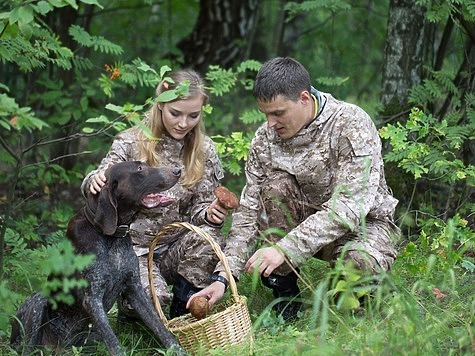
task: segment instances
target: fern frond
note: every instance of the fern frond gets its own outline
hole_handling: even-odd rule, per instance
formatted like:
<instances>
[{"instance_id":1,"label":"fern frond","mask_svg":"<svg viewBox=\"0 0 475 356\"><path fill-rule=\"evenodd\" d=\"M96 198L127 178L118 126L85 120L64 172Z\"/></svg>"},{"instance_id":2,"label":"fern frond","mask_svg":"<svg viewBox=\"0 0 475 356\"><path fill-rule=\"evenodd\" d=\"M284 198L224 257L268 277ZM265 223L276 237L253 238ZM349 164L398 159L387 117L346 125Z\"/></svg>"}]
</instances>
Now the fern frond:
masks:
<instances>
[{"instance_id":1,"label":"fern frond","mask_svg":"<svg viewBox=\"0 0 475 356\"><path fill-rule=\"evenodd\" d=\"M217 96L221 96L229 91L235 85L236 79L236 75L231 69L227 69L227 70L215 65L211 65L206 75L206 79L210 86L210 93Z\"/></svg>"},{"instance_id":2,"label":"fern frond","mask_svg":"<svg viewBox=\"0 0 475 356\"><path fill-rule=\"evenodd\" d=\"M23 71L30 71L37 69L45 68L47 61L67 70L71 69L73 54L69 48L62 46L58 36L44 29L36 29L35 35L28 40L21 36L5 39L0 42L0 57L2 61L7 61L15 63Z\"/></svg>"},{"instance_id":3,"label":"fern frond","mask_svg":"<svg viewBox=\"0 0 475 356\"><path fill-rule=\"evenodd\" d=\"M78 56L74 56L72 60L73 65L77 70L82 71L87 71L93 69L93 64L89 58Z\"/></svg>"},{"instance_id":4,"label":"fern frond","mask_svg":"<svg viewBox=\"0 0 475 356\"><path fill-rule=\"evenodd\" d=\"M253 110L248 110L243 113L239 118L239 120L243 122L245 124L250 124L261 123L265 121L265 116L263 113L256 109L251 109Z\"/></svg>"},{"instance_id":5,"label":"fern frond","mask_svg":"<svg viewBox=\"0 0 475 356\"><path fill-rule=\"evenodd\" d=\"M318 77L317 79L316 77L316 82L322 85L333 87L339 86L345 83L345 82L349 80L349 77Z\"/></svg>"},{"instance_id":6,"label":"fern frond","mask_svg":"<svg viewBox=\"0 0 475 356\"><path fill-rule=\"evenodd\" d=\"M458 90L457 86L453 83L453 79L455 76L452 72L446 71L434 71L436 72L432 72L432 74L436 82L440 84L442 88L449 92L453 94L457 94Z\"/></svg>"},{"instance_id":7,"label":"fern frond","mask_svg":"<svg viewBox=\"0 0 475 356\"><path fill-rule=\"evenodd\" d=\"M290 2L286 4L284 9L289 13L289 19L291 19L299 14L303 12L309 12L318 10L323 9L327 9L333 12L350 10L352 7L347 1L341 0L334 0L330 1L326 0L308 0L310 1L298 2Z\"/></svg>"},{"instance_id":8,"label":"fern frond","mask_svg":"<svg viewBox=\"0 0 475 356\"><path fill-rule=\"evenodd\" d=\"M453 149L459 150L462 146L463 142L468 139L470 135L473 135L475 131L473 127L470 129L469 125L464 125L462 126L454 126L448 127L447 132L446 141L449 147Z\"/></svg>"},{"instance_id":9,"label":"fern frond","mask_svg":"<svg viewBox=\"0 0 475 356\"><path fill-rule=\"evenodd\" d=\"M101 36L92 36L86 31L81 27L77 25L72 25L69 29L69 33L74 40L80 45L85 47L92 48L96 51L103 53L110 54L119 55L123 53L122 47L107 40Z\"/></svg>"},{"instance_id":10,"label":"fern frond","mask_svg":"<svg viewBox=\"0 0 475 356\"><path fill-rule=\"evenodd\" d=\"M409 103L416 105L419 103L424 103L428 101L430 99L428 94L423 85L419 84L413 86L408 90L409 96L408 94L408 99Z\"/></svg>"},{"instance_id":11,"label":"fern frond","mask_svg":"<svg viewBox=\"0 0 475 356\"><path fill-rule=\"evenodd\" d=\"M444 118L449 124L450 125L455 125L461 121L463 117L463 113L459 110L452 110L448 112L447 113Z\"/></svg>"},{"instance_id":12,"label":"fern frond","mask_svg":"<svg viewBox=\"0 0 475 356\"><path fill-rule=\"evenodd\" d=\"M475 108L469 107L466 112L468 122L470 123L472 127L475 126ZM473 140L473 137L472 138Z\"/></svg>"},{"instance_id":13,"label":"fern frond","mask_svg":"<svg viewBox=\"0 0 475 356\"><path fill-rule=\"evenodd\" d=\"M120 79L125 83L135 88L138 85L148 87L155 87L158 83L160 79L158 73L154 69L147 65L144 61L139 58L135 58L131 64L121 65L123 64L116 64L120 69L121 75Z\"/></svg>"},{"instance_id":14,"label":"fern frond","mask_svg":"<svg viewBox=\"0 0 475 356\"><path fill-rule=\"evenodd\" d=\"M442 97L442 92L440 87L437 82L433 80L425 79L423 82L424 87L427 92L428 94L429 92L429 99L432 100Z\"/></svg>"},{"instance_id":15,"label":"fern frond","mask_svg":"<svg viewBox=\"0 0 475 356\"><path fill-rule=\"evenodd\" d=\"M254 60L245 60L247 61L243 61L237 68L237 71L238 73L242 73L248 71L254 71L256 72L261 68L262 64L261 62Z\"/></svg>"},{"instance_id":16,"label":"fern frond","mask_svg":"<svg viewBox=\"0 0 475 356\"><path fill-rule=\"evenodd\" d=\"M15 63L19 67L21 71L29 72L35 69L40 69L46 66L45 62L47 58L45 54L38 51L32 46L30 42L21 37L17 37L12 39L5 39L0 42L0 60L3 62L10 62Z\"/></svg>"},{"instance_id":17,"label":"fern frond","mask_svg":"<svg viewBox=\"0 0 475 356\"><path fill-rule=\"evenodd\" d=\"M467 10L467 11L470 15L473 22L475 19L475 2L469 2L466 4Z\"/></svg>"}]
</instances>

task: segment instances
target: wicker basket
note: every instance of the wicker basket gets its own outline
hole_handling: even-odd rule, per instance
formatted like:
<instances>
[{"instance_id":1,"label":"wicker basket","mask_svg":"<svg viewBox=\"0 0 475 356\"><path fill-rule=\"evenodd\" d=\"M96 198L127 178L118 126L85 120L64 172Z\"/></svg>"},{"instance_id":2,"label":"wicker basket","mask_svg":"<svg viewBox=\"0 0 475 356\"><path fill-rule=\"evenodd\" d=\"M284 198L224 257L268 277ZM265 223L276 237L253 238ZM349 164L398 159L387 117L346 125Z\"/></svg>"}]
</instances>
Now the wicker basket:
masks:
<instances>
[{"instance_id":1,"label":"wicker basket","mask_svg":"<svg viewBox=\"0 0 475 356\"><path fill-rule=\"evenodd\" d=\"M246 344L250 347L252 343L252 325L247 307L247 299L237 294L237 287L226 259L220 247L203 229L184 222L175 222L166 226L156 235L149 248L148 262L149 282L154 306L165 325L175 336L184 349L191 354L202 353L218 347L225 349L232 345ZM227 301L216 306L212 314L203 319L199 320L188 314L169 320L165 317L156 294L153 279L153 252L160 238L167 232L177 228L186 228L198 234L209 242L223 265L229 282L232 298Z\"/></svg>"}]
</instances>

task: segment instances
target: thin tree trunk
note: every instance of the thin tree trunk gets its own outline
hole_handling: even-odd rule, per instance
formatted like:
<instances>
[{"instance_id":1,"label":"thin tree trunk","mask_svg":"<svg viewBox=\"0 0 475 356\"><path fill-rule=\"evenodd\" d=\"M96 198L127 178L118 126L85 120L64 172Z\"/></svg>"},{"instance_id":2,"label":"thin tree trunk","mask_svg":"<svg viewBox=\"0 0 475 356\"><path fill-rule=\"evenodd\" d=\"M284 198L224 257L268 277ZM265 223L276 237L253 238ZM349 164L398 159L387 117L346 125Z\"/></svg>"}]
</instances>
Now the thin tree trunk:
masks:
<instances>
[{"instance_id":1,"label":"thin tree trunk","mask_svg":"<svg viewBox=\"0 0 475 356\"><path fill-rule=\"evenodd\" d=\"M424 27L425 23L424 18L425 11L423 7L416 5L413 0L391 0L389 9L387 34L382 81L381 101L384 106L390 105L398 107L398 110L406 108L408 100L408 89L421 81L424 38Z\"/></svg>"},{"instance_id":2,"label":"thin tree trunk","mask_svg":"<svg viewBox=\"0 0 475 356\"><path fill-rule=\"evenodd\" d=\"M177 46L184 52L184 66L190 66L203 73L208 69L209 65L219 65L225 68L229 68L239 61L243 60L248 51L248 41L252 41L252 36L254 32L255 24L259 17L258 10L259 0L200 0L200 12L193 31L189 36L181 41Z\"/></svg>"}]
</instances>

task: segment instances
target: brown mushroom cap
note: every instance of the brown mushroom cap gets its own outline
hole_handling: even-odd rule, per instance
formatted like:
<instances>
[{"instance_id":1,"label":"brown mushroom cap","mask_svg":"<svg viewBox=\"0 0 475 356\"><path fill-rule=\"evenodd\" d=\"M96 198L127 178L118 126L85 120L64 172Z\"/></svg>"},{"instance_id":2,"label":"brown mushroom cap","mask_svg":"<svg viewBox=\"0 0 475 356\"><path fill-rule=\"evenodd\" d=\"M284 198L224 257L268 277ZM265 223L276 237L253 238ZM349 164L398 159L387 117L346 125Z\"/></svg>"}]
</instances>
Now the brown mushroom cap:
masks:
<instances>
[{"instance_id":1,"label":"brown mushroom cap","mask_svg":"<svg viewBox=\"0 0 475 356\"><path fill-rule=\"evenodd\" d=\"M204 318L208 315L210 310L208 301L205 297L199 296L197 296L191 300L189 309L192 316L199 320L203 319Z\"/></svg>"},{"instance_id":2,"label":"brown mushroom cap","mask_svg":"<svg viewBox=\"0 0 475 356\"><path fill-rule=\"evenodd\" d=\"M226 187L222 186L217 186L214 192L220 204L224 207L229 210L231 209L235 209L239 207L239 201L235 194L228 190Z\"/></svg>"}]
</instances>

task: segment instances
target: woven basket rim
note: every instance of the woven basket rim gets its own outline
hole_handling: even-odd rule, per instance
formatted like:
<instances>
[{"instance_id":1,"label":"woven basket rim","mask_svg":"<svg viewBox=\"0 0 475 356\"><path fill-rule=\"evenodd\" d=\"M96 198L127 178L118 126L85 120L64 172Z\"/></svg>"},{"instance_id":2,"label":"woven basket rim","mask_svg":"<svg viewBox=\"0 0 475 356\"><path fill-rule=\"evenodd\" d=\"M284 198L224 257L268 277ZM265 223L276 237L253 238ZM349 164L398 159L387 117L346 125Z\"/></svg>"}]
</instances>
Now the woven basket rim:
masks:
<instances>
[{"instance_id":1,"label":"woven basket rim","mask_svg":"<svg viewBox=\"0 0 475 356\"><path fill-rule=\"evenodd\" d=\"M247 309L247 298L244 296L239 296L240 300L236 303L231 304L224 309L218 312L212 314L200 320L196 319L190 322L183 325L178 326L172 325L177 323L181 317L183 320L185 316L180 317L172 319L168 323L169 330L173 333L186 331L186 329L194 329L199 326L205 326L211 323L215 320L219 320L220 318L227 317L232 309L245 306Z\"/></svg>"},{"instance_id":2,"label":"woven basket rim","mask_svg":"<svg viewBox=\"0 0 475 356\"><path fill-rule=\"evenodd\" d=\"M226 348L230 346L239 344L248 340L252 345L252 325L247 305L247 298L244 296L239 296L237 290L237 286L226 258L220 247L203 229L185 222L175 222L166 226L158 233L150 244L148 257L149 281L154 307L165 325L176 337L179 342L186 350L192 354L204 345L208 348L212 348L219 346ZM229 284L232 297L222 304L225 308L200 320L196 319L189 314L169 320L168 321L162 309L156 293L152 274L153 270L153 253L158 241L164 233L177 228L184 228L196 233L208 241L224 267ZM173 325L188 317L194 319L181 325ZM198 341L200 337L204 338ZM213 336L212 340L209 338Z\"/></svg>"},{"instance_id":3,"label":"woven basket rim","mask_svg":"<svg viewBox=\"0 0 475 356\"><path fill-rule=\"evenodd\" d=\"M164 226L158 234L154 238L149 246L148 261L148 274L150 289L152 296L154 306L160 317L164 323L169 329L169 321L164 314L157 296L156 293L152 274L153 270L153 254L156 246L161 237L168 231L179 228L184 228L196 233L207 240L211 245L223 266L228 280L231 293L234 303L238 304L242 299L238 294L236 282L235 281L226 258L220 247L211 237L208 233L201 228L186 222L174 222ZM197 322L205 323L207 319L222 312L218 312L200 320ZM229 307L222 311L225 312Z\"/></svg>"}]
</instances>

